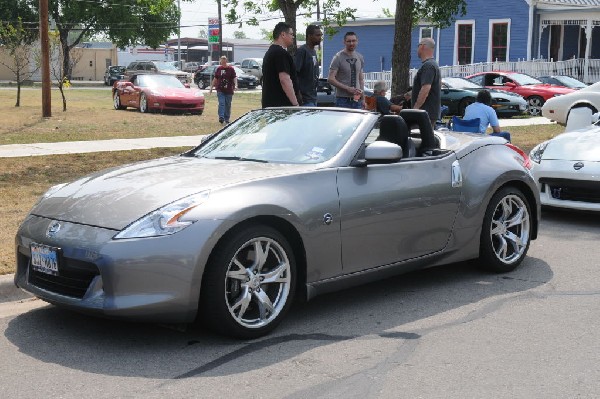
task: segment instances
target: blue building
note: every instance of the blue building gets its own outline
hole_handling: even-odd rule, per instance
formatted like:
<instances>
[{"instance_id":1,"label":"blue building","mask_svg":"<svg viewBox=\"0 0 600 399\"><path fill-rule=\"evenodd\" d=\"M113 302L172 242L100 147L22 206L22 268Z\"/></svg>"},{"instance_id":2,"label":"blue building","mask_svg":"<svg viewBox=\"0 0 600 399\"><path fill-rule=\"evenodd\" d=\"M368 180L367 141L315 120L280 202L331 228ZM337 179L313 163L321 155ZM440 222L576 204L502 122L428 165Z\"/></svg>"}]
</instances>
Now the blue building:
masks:
<instances>
[{"instance_id":1,"label":"blue building","mask_svg":"<svg viewBox=\"0 0 600 399\"><path fill-rule=\"evenodd\" d=\"M457 16L456 20L449 28L439 29L422 20L413 30L411 37L405 39L411 41L411 68L418 68L420 61L416 55L417 46L422 37L432 37L436 42L436 58L441 66L470 64L497 61L517 61L539 59L558 61L576 58L580 59L600 58L600 0L467 0L467 13L463 16ZM394 18L351 20L333 38L325 37L323 45L323 62L325 77L334 54L343 48L343 35L349 31L355 32L359 39L358 51L365 57L365 72L391 71L391 62L394 32Z\"/></svg>"}]
</instances>

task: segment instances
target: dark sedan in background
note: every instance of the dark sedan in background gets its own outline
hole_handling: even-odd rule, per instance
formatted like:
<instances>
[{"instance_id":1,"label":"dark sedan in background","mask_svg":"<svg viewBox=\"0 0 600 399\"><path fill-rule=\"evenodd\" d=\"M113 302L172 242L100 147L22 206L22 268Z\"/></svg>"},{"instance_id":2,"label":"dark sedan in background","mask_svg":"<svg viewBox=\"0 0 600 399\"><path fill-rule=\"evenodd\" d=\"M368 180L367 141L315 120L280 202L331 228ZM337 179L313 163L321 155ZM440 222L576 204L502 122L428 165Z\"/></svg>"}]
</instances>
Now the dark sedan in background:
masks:
<instances>
[{"instance_id":1,"label":"dark sedan in background","mask_svg":"<svg viewBox=\"0 0 600 399\"><path fill-rule=\"evenodd\" d=\"M125 66L110 66L105 70L104 77L104 84L108 86L112 86L116 81L124 79L126 68Z\"/></svg>"},{"instance_id":2,"label":"dark sedan in background","mask_svg":"<svg viewBox=\"0 0 600 399\"><path fill-rule=\"evenodd\" d=\"M210 87L215 72L218 65L211 65L202 70L195 73L194 78L194 83L197 84L200 89L205 89ZM256 88L259 84L259 80L255 77L244 72L243 70L236 66L233 67L235 71L238 83L238 88L242 88L251 89Z\"/></svg>"},{"instance_id":3,"label":"dark sedan in background","mask_svg":"<svg viewBox=\"0 0 600 399\"><path fill-rule=\"evenodd\" d=\"M465 109L468 105L476 101L477 93L485 88L484 87L461 77L448 77L442 79L442 87L441 96L442 104L448 107L450 115L464 115ZM517 94L496 90L489 90L492 97L492 106L499 117L509 117L524 114L527 110L527 102L523 97Z\"/></svg>"}]
</instances>

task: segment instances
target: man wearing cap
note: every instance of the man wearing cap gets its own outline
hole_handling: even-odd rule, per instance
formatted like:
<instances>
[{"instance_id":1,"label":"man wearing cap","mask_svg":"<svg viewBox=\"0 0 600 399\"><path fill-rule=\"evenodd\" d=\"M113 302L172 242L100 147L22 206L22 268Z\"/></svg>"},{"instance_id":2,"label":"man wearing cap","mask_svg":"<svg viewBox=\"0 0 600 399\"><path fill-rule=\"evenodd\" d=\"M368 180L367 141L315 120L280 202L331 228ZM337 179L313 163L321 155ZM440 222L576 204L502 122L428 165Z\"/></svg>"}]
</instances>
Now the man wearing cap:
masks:
<instances>
[{"instance_id":1,"label":"man wearing cap","mask_svg":"<svg viewBox=\"0 0 600 399\"><path fill-rule=\"evenodd\" d=\"M392 114L392 113L397 114L402 110L402 107L403 106L391 103L391 101L386 98L387 86L385 81L380 80L374 83L374 93L376 100L376 110L383 115Z\"/></svg>"}]
</instances>

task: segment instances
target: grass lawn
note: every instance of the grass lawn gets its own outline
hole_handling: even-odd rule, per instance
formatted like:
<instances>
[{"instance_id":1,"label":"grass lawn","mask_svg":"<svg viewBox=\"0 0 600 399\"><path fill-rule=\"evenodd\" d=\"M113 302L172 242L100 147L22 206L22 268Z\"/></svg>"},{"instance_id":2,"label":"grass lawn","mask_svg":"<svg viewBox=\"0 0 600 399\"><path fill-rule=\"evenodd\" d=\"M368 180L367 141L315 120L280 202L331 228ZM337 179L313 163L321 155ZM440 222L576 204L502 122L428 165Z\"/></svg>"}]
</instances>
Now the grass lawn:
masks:
<instances>
[{"instance_id":1,"label":"grass lawn","mask_svg":"<svg viewBox=\"0 0 600 399\"><path fill-rule=\"evenodd\" d=\"M57 90L52 90L52 118L41 118L41 89L35 88L22 90L21 107L14 107L16 100L16 89L0 89L0 113L4 122L0 125L0 144L71 141L166 136L194 135L211 133L219 129L217 113L217 99L215 94L206 96L206 106L203 116L150 114L142 114L135 110L117 111L113 109L110 89L67 89L67 111L63 113L60 95ZM0 274L14 273L14 236L19 225L39 196L54 184L72 180L89 173L109 167L151 158L181 153L186 148L167 148L161 149L13 158L0 158L0 223L6 227L0 232ZM535 145L564 131L563 127L555 125L536 125L510 128L514 144L528 151ZM240 91L234 95L232 110L233 119L252 109L260 108L260 94L255 91Z\"/></svg>"}]
</instances>

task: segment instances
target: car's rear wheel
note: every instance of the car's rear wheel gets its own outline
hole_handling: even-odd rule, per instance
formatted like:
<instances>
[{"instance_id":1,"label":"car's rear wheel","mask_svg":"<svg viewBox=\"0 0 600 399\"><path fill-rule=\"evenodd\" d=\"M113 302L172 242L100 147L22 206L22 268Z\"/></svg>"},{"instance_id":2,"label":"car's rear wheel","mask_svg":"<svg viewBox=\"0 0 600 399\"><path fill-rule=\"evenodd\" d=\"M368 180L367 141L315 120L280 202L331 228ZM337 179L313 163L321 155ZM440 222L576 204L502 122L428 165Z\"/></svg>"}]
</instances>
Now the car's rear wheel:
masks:
<instances>
[{"instance_id":1,"label":"car's rear wheel","mask_svg":"<svg viewBox=\"0 0 600 399\"><path fill-rule=\"evenodd\" d=\"M535 116L541 116L542 108L544 101L542 97L536 96L532 96L527 99L528 107L528 111L530 115Z\"/></svg>"},{"instance_id":2,"label":"car's rear wheel","mask_svg":"<svg viewBox=\"0 0 600 399\"><path fill-rule=\"evenodd\" d=\"M291 247L283 235L271 227L259 225L239 230L228 237L217 247L211 257L204 275L200 304L200 322L220 333L240 338L256 338L273 330L279 323L291 305L295 290L296 276L295 260Z\"/></svg>"},{"instance_id":3,"label":"car's rear wheel","mask_svg":"<svg viewBox=\"0 0 600 399\"><path fill-rule=\"evenodd\" d=\"M140 97L139 108L140 112L144 113L148 113L149 112L148 105L148 100L146 94L142 93L141 93Z\"/></svg>"},{"instance_id":4,"label":"car's rear wheel","mask_svg":"<svg viewBox=\"0 0 600 399\"><path fill-rule=\"evenodd\" d=\"M484 268L496 272L508 272L513 270L521 263L527 252L531 239L532 216L528 201L520 190L514 187L505 187L495 193L487 207L482 228L480 244L480 265Z\"/></svg>"},{"instance_id":5,"label":"car's rear wheel","mask_svg":"<svg viewBox=\"0 0 600 399\"><path fill-rule=\"evenodd\" d=\"M475 99L470 97L469 97L462 99L460 103L459 102L458 113L461 117L464 116L466 107L471 104L475 102Z\"/></svg>"},{"instance_id":6,"label":"car's rear wheel","mask_svg":"<svg viewBox=\"0 0 600 399\"><path fill-rule=\"evenodd\" d=\"M121 104L120 96L119 96L118 92L115 91L113 95L113 105L116 111L117 110L123 110L127 108Z\"/></svg>"}]
</instances>

